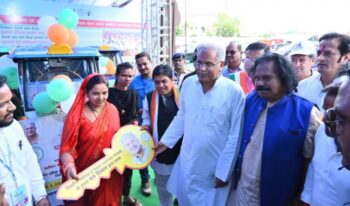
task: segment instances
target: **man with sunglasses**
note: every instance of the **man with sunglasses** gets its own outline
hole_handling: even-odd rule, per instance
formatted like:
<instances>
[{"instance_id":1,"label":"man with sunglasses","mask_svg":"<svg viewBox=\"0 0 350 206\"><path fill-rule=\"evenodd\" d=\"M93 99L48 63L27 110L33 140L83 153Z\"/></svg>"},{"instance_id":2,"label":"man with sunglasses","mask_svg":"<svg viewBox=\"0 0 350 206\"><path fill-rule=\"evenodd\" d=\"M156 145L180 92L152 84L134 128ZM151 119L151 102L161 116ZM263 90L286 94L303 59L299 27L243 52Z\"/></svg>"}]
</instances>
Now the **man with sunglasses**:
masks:
<instances>
[{"instance_id":1,"label":"man with sunglasses","mask_svg":"<svg viewBox=\"0 0 350 206\"><path fill-rule=\"evenodd\" d=\"M346 35L337 33L328 33L319 38L319 46L317 52L317 56L316 61L317 69L320 74L312 76L299 82L297 94L302 97L316 104L321 111L323 102L324 94L322 91L326 86L331 84L336 77L338 69L342 65L348 62L350 57L350 37Z\"/></svg>"},{"instance_id":2,"label":"man with sunglasses","mask_svg":"<svg viewBox=\"0 0 350 206\"><path fill-rule=\"evenodd\" d=\"M342 161L343 167L344 167L349 170L350 170L350 83L349 72L347 75L348 77L342 84L339 90L339 93L335 101L335 110L336 116L335 120L336 126L336 131L335 135L337 140L339 143L343 157ZM350 195L349 198L350 200Z\"/></svg>"},{"instance_id":3,"label":"man with sunglasses","mask_svg":"<svg viewBox=\"0 0 350 206\"><path fill-rule=\"evenodd\" d=\"M238 72L243 70L244 69L244 65L242 61L242 45L235 41L231 41L226 48L225 62L226 64L223 69L222 72L222 74L223 76L228 78L230 74Z\"/></svg>"},{"instance_id":4,"label":"man with sunglasses","mask_svg":"<svg viewBox=\"0 0 350 206\"><path fill-rule=\"evenodd\" d=\"M265 44L260 42L255 42L248 45L245 51L246 56L244 60L244 66L245 70L230 74L229 77L231 79L238 83L242 88L245 94L247 95L247 94L255 89L252 78L253 78L253 73L252 75L251 68L253 67L256 60L257 59L270 52L269 49L268 45Z\"/></svg>"},{"instance_id":5,"label":"man with sunglasses","mask_svg":"<svg viewBox=\"0 0 350 206\"><path fill-rule=\"evenodd\" d=\"M335 99L338 93L339 84L333 84L325 88L325 96L323 105L323 109L326 111L323 120L324 124L321 124L316 133L314 142L315 144L315 150L314 155L308 169L307 177L304 185L304 189L301 196L301 200L310 205L321 206L323 205L332 206L344 205L345 203L350 202L350 171L342 170L338 170L342 166L341 162L342 156L339 151L339 146L336 142L335 136L336 124L336 114L334 108L333 109Z\"/></svg>"}]
</instances>

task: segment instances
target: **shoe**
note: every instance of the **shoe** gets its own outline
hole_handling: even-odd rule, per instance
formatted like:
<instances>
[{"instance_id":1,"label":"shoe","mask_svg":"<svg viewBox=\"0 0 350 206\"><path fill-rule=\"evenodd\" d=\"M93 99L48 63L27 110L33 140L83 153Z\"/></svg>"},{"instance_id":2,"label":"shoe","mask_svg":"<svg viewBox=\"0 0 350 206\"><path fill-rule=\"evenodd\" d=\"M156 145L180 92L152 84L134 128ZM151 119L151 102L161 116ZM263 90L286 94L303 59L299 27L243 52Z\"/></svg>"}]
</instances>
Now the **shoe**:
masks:
<instances>
[{"instance_id":1,"label":"shoe","mask_svg":"<svg viewBox=\"0 0 350 206\"><path fill-rule=\"evenodd\" d=\"M173 205L179 205L177 198L175 198L173 202Z\"/></svg>"},{"instance_id":2,"label":"shoe","mask_svg":"<svg viewBox=\"0 0 350 206\"><path fill-rule=\"evenodd\" d=\"M124 196L124 204L128 206L142 206L141 202L135 198L134 198L130 196Z\"/></svg>"},{"instance_id":3,"label":"shoe","mask_svg":"<svg viewBox=\"0 0 350 206\"><path fill-rule=\"evenodd\" d=\"M141 193L145 196L150 196L152 192L152 190L150 186L149 182L142 182L141 187Z\"/></svg>"}]
</instances>

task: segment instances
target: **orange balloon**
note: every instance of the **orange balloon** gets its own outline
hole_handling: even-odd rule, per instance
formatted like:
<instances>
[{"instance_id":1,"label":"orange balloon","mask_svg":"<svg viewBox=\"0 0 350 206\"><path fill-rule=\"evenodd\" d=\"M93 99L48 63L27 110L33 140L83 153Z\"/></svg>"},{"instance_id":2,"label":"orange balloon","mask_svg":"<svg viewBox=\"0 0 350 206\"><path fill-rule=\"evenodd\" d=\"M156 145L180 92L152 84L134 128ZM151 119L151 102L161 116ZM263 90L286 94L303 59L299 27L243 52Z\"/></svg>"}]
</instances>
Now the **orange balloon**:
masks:
<instances>
[{"instance_id":1,"label":"orange balloon","mask_svg":"<svg viewBox=\"0 0 350 206\"><path fill-rule=\"evenodd\" d=\"M107 63L106 68L107 69L106 74L114 75L116 72L116 68L112 60L108 59Z\"/></svg>"},{"instance_id":2,"label":"orange balloon","mask_svg":"<svg viewBox=\"0 0 350 206\"><path fill-rule=\"evenodd\" d=\"M79 40L79 39L76 33L72 30L68 30L69 32L69 38L67 42L64 42L67 44L71 46L72 49L74 47L78 44Z\"/></svg>"},{"instance_id":3,"label":"orange balloon","mask_svg":"<svg viewBox=\"0 0 350 206\"><path fill-rule=\"evenodd\" d=\"M70 77L66 76L68 75L59 74L59 75L54 76L53 80L56 79L63 79L67 81L72 84L73 84L73 83Z\"/></svg>"},{"instance_id":4,"label":"orange balloon","mask_svg":"<svg viewBox=\"0 0 350 206\"><path fill-rule=\"evenodd\" d=\"M64 25L58 24L54 24L50 26L48 30L48 36L51 41L57 44L61 44L67 42L69 38L69 31Z\"/></svg>"}]
</instances>

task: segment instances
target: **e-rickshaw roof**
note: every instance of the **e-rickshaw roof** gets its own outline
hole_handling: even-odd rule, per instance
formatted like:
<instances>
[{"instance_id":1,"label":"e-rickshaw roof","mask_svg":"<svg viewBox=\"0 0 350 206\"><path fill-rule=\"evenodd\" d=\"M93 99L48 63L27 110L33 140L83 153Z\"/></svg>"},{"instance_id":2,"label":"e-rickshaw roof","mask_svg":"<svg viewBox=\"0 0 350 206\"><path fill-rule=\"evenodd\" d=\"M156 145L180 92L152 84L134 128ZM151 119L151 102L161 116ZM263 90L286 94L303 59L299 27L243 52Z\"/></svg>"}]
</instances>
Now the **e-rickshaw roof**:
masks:
<instances>
[{"instance_id":1,"label":"e-rickshaw roof","mask_svg":"<svg viewBox=\"0 0 350 206\"><path fill-rule=\"evenodd\" d=\"M43 59L48 58L46 59L53 58L71 58L90 57L97 57L100 55L98 49L91 47L76 47L72 49L74 53L70 54L48 54L48 47L41 46L43 47L22 47L14 49L14 50L11 55L9 56L15 60L22 59Z\"/></svg>"}]
</instances>

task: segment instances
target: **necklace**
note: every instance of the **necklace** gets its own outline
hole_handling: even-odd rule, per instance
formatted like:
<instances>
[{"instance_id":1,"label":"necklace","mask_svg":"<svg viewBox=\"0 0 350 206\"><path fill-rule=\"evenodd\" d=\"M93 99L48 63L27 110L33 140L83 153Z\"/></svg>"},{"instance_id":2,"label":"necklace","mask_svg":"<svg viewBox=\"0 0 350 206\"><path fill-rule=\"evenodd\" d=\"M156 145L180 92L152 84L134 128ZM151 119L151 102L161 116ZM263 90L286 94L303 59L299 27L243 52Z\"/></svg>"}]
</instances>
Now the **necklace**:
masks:
<instances>
[{"instance_id":1,"label":"necklace","mask_svg":"<svg viewBox=\"0 0 350 206\"><path fill-rule=\"evenodd\" d=\"M95 118L96 120L97 118L97 117L95 113L96 111L99 115L99 112L98 111L93 109L88 102L87 104L86 104L91 111L91 112Z\"/></svg>"}]
</instances>

